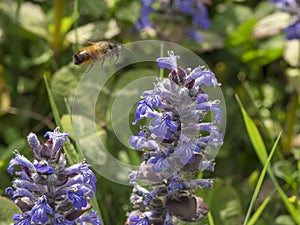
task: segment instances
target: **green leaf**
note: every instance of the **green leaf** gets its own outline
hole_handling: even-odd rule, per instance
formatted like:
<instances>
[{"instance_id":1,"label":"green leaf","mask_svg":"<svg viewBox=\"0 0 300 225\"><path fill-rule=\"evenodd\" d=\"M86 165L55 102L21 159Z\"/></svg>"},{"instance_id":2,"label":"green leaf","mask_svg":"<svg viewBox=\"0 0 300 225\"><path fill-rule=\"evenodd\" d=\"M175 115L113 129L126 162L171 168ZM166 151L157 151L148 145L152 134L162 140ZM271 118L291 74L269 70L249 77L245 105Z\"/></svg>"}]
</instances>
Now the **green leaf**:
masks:
<instances>
[{"instance_id":1,"label":"green leaf","mask_svg":"<svg viewBox=\"0 0 300 225\"><path fill-rule=\"evenodd\" d=\"M34 57L29 60L28 61L28 67L31 66L35 65L39 65L48 61L50 61L50 58L51 60L53 56L53 52L49 49L46 49L48 50L44 50L39 56Z\"/></svg>"},{"instance_id":2,"label":"green leaf","mask_svg":"<svg viewBox=\"0 0 300 225\"><path fill-rule=\"evenodd\" d=\"M49 36L49 34L47 28L47 19L45 14L40 6L40 5L29 2L21 2L19 10L16 1L6 0L2 0L1 2L1 6L2 12L6 15L13 21L17 22L23 29L47 40L48 40Z\"/></svg>"},{"instance_id":3,"label":"green leaf","mask_svg":"<svg viewBox=\"0 0 300 225\"><path fill-rule=\"evenodd\" d=\"M84 157L87 161L93 168L95 170L101 171L102 166L109 163L106 150L104 143L106 143L106 137L107 139L106 132L102 129L97 128L97 133L94 132L95 126L95 122L89 118L81 115L77 115L73 114L72 117L72 123L74 131L76 131L75 141L77 142L77 146L79 146L80 152L84 154ZM127 171L123 171L123 172L127 174Z\"/></svg>"},{"instance_id":4,"label":"green leaf","mask_svg":"<svg viewBox=\"0 0 300 225\"><path fill-rule=\"evenodd\" d=\"M185 47L198 53L203 52L212 51L216 49L220 49L224 47L224 37L215 32L207 31L201 31L203 30L200 31L202 38L203 36L203 42L202 42L198 44L194 41L187 37L184 40L183 44Z\"/></svg>"},{"instance_id":5,"label":"green leaf","mask_svg":"<svg viewBox=\"0 0 300 225\"><path fill-rule=\"evenodd\" d=\"M64 34L71 28L74 22L74 18L72 17L63 17L61 23L61 33Z\"/></svg>"},{"instance_id":6,"label":"green leaf","mask_svg":"<svg viewBox=\"0 0 300 225\"><path fill-rule=\"evenodd\" d=\"M251 63L259 65L265 65L270 63L281 57L283 52L283 48L277 48L279 49L274 49L262 50L264 49L251 50L247 51L241 55L241 61L245 62L246 63Z\"/></svg>"},{"instance_id":7,"label":"green leaf","mask_svg":"<svg viewBox=\"0 0 300 225\"><path fill-rule=\"evenodd\" d=\"M248 43L252 43L254 40L254 39L251 34L252 34L252 30L257 21L256 19L252 19L242 24L227 37L226 41L226 45L227 47L238 46Z\"/></svg>"},{"instance_id":8,"label":"green leaf","mask_svg":"<svg viewBox=\"0 0 300 225\"><path fill-rule=\"evenodd\" d=\"M264 38L273 36L283 31L281 30L288 25L289 21L289 14L284 12L278 12L273 14L272 14L265 17L259 21L258 22L255 26L253 30L253 36L256 38Z\"/></svg>"},{"instance_id":9,"label":"green leaf","mask_svg":"<svg viewBox=\"0 0 300 225\"><path fill-rule=\"evenodd\" d=\"M53 96L58 108L60 109L60 113L63 114L67 114L68 112L66 105L65 100L70 103L73 101L73 96L76 89L81 76L85 75L84 73L85 67L76 66L70 63L66 66L64 66L60 69L54 74L53 75L51 81L51 89Z\"/></svg>"},{"instance_id":10,"label":"green leaf","mask_svg":"<svg viewBox=\"0 0 300 225\"><path fill-rule=\"evenodd\" d=\"M274 10L274 6L268 1L259 1L256 6L254 10L255 17L257 18L261 18L265 16L270 15L273 10Z\"/></svg>"},{"instance_id":11,"label":"green leaf","mask_svg":"<svg viewBox=\"0 0 300 225\"><path fill-rule=\"evenodd\" d=\"M300 44L299 40L289 40L291 41L286 41L285 45L286 45L285 51L283 57L287 63L289 63L290 66L295 67L299 67L300 65L300 53L299 55L300 49ZM298 72L299 74L299 70L298 68Z\"/></svg>"},{"instance_id":12,"label":"green leaf","mask_svg":"<svg viewBox=\"0 0 300 225\"><path fill-rule=\"evenodd\" d=\"M300 93L300 70L295 68L288 68L286 71L287 76L289 85L294 89ZM299 51L300 53L300 50Z\"/></svg>"},{"instance_id":13,"label":"green leaf","mask_svg":"<svg viewBox=\"0 0 300 225\"><path fill-rule=\"evenodd\" d=\"M84 1L78 1L78 8L81 15L89 15L94 16L98 18L102 16L101 15L105 13L108 9L107 5L105 1L104 1L86 0Z\"/></svg>"},{"instance_id":14,"label":"green leaf","mask_svg":"<svg viewBox=\"0 0 300 225\"><path fill-rule=\"evenodd\" d=\"M251 189L254 189L258 180L259 176L259 171L255 170L250 174L250 175L248 179L248 182Z\"/></svg>"},{"instance_id":15,"label":"green leaf","mask_svg":"<svg viewBox=\"0 0 300 225\"><path fill-rule=\"evenodd\" d=\"M269 38L263 41L260 41L257 50L253 50L255 51L255 56L252 58L247 58L244 56L248 53L247 52L242 56L242 60L245 62L252 62L256 64L265 65L274 61L282 56L284 49L284 35L278 35L271 38Z\"/></svg>"},{"instance_id":16,"label":"green leaf","mask_svg":"<svg viewBox=\"0 0 300 225\"><path fill-rule=\"evenodd\" d=\"M12 202L12 201L7 198L0 196L0 225L3 225L12 224L12 217L15 213L16 214L22 213L18 206Z\"/></svg>"},{"instance_id":17,"label":"green leaf","mask_svg":"<svg viewBox=\"0 0 300 225\"><path fill-rule=\"evenodd\" d=\"M72 127L71 116L70 114L66 114L62 116L61 119L61 123L64 128L64 131L69 133L71 137L74 137L73 129Z\"/></svg>"},{"instance_id":18,"label":"green leaf","mask_svg":"<svg viewBox=\"0 0 300 225\"><path fill-rule=\"evenodd\" d=\"M1 151L1 154L0 159L6 161L11 158L13 157L13 151L17 149L18 150L20 150L25 148L29 145L27 145L27 141L22 138L17 138L19 139L15 139L8 147L6 147L5 151Z\"/></svg>"},{"instance_id":19,"label":"green leaf","mask_svg":"<svg viewBox=\"0 0 300 225\"><path fill-rule=\"evenodd\" d=\"M241 5L233 4L225 4L223 5L224 9L223 11L217 13L212 22L211 27L210 29L217 32L218 34L222 36L226 36L234 32L239 25L253 19L253 13L251 9L249 7Z\"/></svg>"},{"instance_id":20,"label":"green leaf","mask_svg":"<svg viewBox=\"0 0 300 225\"><path fill-rule=\"evenodd\" d=\"M241 110L246 127L247 131L253 146L260 161L262 165L266 165L265 164L267 160L267 155L268 157L267 151L262 138L256 126L245 110L238 96L236 94L235 96L236 98Z\"/></svg>"},{"instance_id":21,"label":"green leaf","mask_svg":"<svg viewBox=\"0 0 300 225\"><path fill-rule=\"evenodd\" d=\"M61 20L61 34L65 34L72 26L74 22L74 18L72 16L70 17L63 17ZM51 33L54 34L55 30L55 24L51 23L53 24L49 24L48 28Z\"/></svg>"},{"instance_id":22,"label":"green leaf","mask_svg":"<svg viewBox=\"0 0 300 225\"><path fill-rule=\"evenodd\" d=\"M284 180L291 179L291 177L294 171L295 171L292 166L292 165L289 161L283 160L282 160L274 163L273 168L274 174L278 177Z\"/></svg>"},{"instance_id":23,"label":"green leaf","mask_svg":"<svg viewBox=\"0 0 300 225\"><path fill-rule=\"evenodd\" d=\"M116 14L116 18L119 20L127 21L133 24L135 23L140 13L140 3L136 1L132 1L125 7L123 7L118 10Z\"/></svg>"},{"instance_id":24,"label":"green leaf","mask_svg":"<svg viewBox=\"0 0 300 225\"><path fill-rule=\"evenodd\" d=\"M89 41L94 41L107 40L111 39L120 33L121 31L118 25L117 24L116 20L112 19L110 21L106 22L92 22L79 27L67 33L66 38L66 39L72 43L76 43L77 40L80 44L86 43ZM78 39L75 38L77 37Z\"/></svg>"},{"instance_id":25,"label":"green leaf","mask_svg":"<svg viewBox=\"0 0 300 225\"><path fill-rule=\"evenodd\" d=\"M109 124L111 123L112 129L109 125L109 129L113 131L117 138L119 140L123 143L128 143L128 139L132 132L130 125L134 120L133 111L132 109L136 106L136 102L141 99L139 98L145 90L149 90L153 88L153 84L157 77L154 69L131 69L133 70L116 75L117 82L113 85L108 86L110 92L101 94L98 102L104 102L108 94L110 98L108 101L105 118L105 122ZM140 157L137 151L129 150L128 154L132 163L136 164L140 162ZM134 127L138 129L138 126Z\"/></svg>"},{"instance_id":26,"label":"green leaf","mask_svg":"<svg viewBox=\"0 0 300 225\"><path fill-rule=\"evenodd\" d=\"M243 216L241 201L238 194L235 189L230 183L225 181L226 180L215 179L214 184L211 190L201 190L200 197L202 197L209 206L211 215L211 218L213 218L214 224L219 225L217 224L228 225L239 224Z\"/></svg>"},{"instance_id":27,"label":"green leaf","mask_svg":"<svg viewBox=\"0 0 300 225\"><path fill-rule=\"evenodd\" d=\"M275 223L277 225L293 225L295 224L292 218L288 215L281 215L277 217L276 216Z\"/></svg>"}]
</instances>

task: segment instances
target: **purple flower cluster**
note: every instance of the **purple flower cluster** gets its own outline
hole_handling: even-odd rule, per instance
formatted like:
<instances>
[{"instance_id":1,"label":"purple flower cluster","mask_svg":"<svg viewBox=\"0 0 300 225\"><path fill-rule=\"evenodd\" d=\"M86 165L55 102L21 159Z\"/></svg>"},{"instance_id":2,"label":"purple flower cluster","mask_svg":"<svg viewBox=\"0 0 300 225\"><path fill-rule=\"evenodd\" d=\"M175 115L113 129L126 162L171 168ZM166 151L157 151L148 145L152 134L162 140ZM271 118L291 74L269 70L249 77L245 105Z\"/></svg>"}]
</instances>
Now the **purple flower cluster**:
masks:
<instances>
[{"instance_id":1,"label":"purple flower cluster","mask_svg":"<svg viewBox=\"0 0 300 225\"><path fill-rule=\"evenodd\" d=\"M132 148L144 151L144 160L137 171L131 171L130 180L134 187L130 200L135 210L129 214L127 224L134 225L163 224L168 225L175 224L177 220L192 222L200 221L206 216L209 210L203 199L193 194L197 188L211 188L213 179L199 179L199 172L205 170L214 171L214 160L208 157L210 152L219 148L223 143L223 136L216 125L222 120L222 113L219 100L209 100L209 96L204 93L203 87L220 86L214 74L206 68L202 67L184 69L177 66L178 57L171 51L168 57L157 58L159 68L170 70L169 78L163 79L157 82L153 90L145 91L137 105L134 124L145 117L151 120L150 125L141 127L141 131L136 136L131 136L129 142Z\"/></svg>"},{"instance_id":2,"label":"purple flower cluster","mask_svg":"<svg viewBox=\"0 0 300 225\"><path fill-rule=\"evenodd\" d=\"M30 133L27 139L34 156L34 161L32 162L15 150L15 157L10 160L8 171L12 176L15 167L17 166L21 170L14 173L17 177L13 182L12 187L8 187L5 191L22 211L22 214L15 214L12 219L16 221L14 224L19 225L44 224L49 225L74 225L78 224L83 225L88 224L101 225L101 222L96 211L92 211L89 213L84 213L93 208L88 202L92 197L96 189L96 177L87 164L83 162L66 167L66 162L65 155L61 153L63 145L69 135L68 133L61 133L58 127L52 132L48 132L44 135L49 138L45 143L41 144L34 133Z\"/></svg>"},{"instance_id":3,"label":"purple flower cluster","mask_svg":"<svg viewBox=\"0 0 300 225\"><path fill-rule=\"evenodd\" d=\"M297 3L297 0L270 0L271 3L277 8L281 10L290 14L291 15L290 24L282 30L286 33L286 39L289 40L296 39L300 40L300 5L299 0Z\"/></svg>"},{"instance_id":4,"label":"purple flower cluster","mask_svg":"<svg viewBox=\"0 0 300 225\"><path fill-rule=\"evenodd\" d=\"M137 20L134 27L136 31L140 31L144 30L148 28L154 28L153 24L150 19L151 14L156 13L161 13L173 16L175 17L179 15L185 15L190 17L192 21L192 26L186 29L185 32L190 38L192 41L196 41L200 42L204 40L203 39L201 33L197 30L200 28L207 30L210 26L210 20L208 16L208 11L206 5L202 1L196 0L174 0L176 1L168 0L141 0L142 5L139 18ZM155 9L152 5L156 4Z\"/></svg>"}]
</instances>

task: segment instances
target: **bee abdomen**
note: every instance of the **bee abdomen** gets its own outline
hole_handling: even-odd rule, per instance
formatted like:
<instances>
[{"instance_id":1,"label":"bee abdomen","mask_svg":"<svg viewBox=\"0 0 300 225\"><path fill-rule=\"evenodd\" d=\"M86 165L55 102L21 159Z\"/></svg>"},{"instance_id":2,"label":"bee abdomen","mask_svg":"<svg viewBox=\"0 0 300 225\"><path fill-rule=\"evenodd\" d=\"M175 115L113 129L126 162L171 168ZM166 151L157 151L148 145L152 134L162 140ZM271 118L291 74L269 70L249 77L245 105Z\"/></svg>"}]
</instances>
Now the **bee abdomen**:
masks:
<instances>
[{"instance_id":1,"label":"bee abdomen","mask_svg":"<svg viewBox=\"0 0 300 225\"><path fill-rule=\"evenodd\" d=\"M79 51L75 53L73 57L73 61L75 65L82 65L87 64L94 60L94 57L86 51Z\"/></svg>"}]
</instances>

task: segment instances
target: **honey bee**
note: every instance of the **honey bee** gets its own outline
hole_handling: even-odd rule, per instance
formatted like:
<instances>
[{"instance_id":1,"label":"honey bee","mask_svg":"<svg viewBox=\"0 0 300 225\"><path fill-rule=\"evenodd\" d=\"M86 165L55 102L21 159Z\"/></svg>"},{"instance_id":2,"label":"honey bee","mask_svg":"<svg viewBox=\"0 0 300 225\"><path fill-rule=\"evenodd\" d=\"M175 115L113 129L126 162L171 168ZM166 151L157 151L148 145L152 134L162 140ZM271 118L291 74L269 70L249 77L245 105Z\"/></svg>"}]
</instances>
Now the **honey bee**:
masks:
<instances>
[{"instance_id":1,"label":"honey bee","mask_svg":"<svg viewBox=\"0 0 300 225\"><path fill-rule=\"evenodd\" d=\"M91 63L89 67L86 72L88 72L92 67L97 60L100 60L102 67L105 60L105 58L110 57L111 60L113 56L117 57L116 61L118 60L119 54L121 48L121 44L113 42L105 41L100 41L98 42L89 42L91 45L82 48L75 53L73 57L73 61L75 65L85 65Z\"/></svg>"}]
</instances>

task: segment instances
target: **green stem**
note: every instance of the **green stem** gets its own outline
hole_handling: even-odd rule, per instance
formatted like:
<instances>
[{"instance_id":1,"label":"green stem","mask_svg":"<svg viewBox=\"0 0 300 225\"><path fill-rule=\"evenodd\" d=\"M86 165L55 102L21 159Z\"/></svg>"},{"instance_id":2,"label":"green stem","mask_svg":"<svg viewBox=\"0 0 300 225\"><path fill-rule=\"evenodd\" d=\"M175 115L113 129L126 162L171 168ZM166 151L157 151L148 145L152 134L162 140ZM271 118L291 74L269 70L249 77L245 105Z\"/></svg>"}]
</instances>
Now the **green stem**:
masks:
<instances>
[{"instance_id":1,"label":"green stem","mask_svg":"<svg viewBox=\"0 0 300 225\"><path fill-rule=\"evenodd\" d=\"M162 42L160 45L160 57L163 57L164 53L164 45ZM160 69L160 78L163 78L164 76L164 70L162 69Z\"/></svg>"},{"instance_id":2,"label":"green stem","mask_svg":"<svg viewBox=\"0 0 300 225\"><path fill-rule=\"evenodd\" d=\"M299 50L298 53L298 63L297 68L300 69L300 41L298 41Z\"/></svg>"},{"instance_id":3,"label":"green stem","mask_svg":"<svg viewBox=\"0 0 300 225\"><path fill-rule=\"evenodd\" d=\"M78 28L78 21L77 21L79 17L79 11L78 0L74 0L73 13L72 17L74 21L75 38L75 45L73 46L73 50L74 52L79 48L78 41L79 38L78 37L77 26Z\"/></svg>"},{"instance_id":4,"label":"green stem","mask_svg":"<svg viewBox=\"0 0 300 225\"><path fill-rule=\"evenodd\" d=\"M60 52L62 45L62 41L61 26L63 14L63 0L54 0L54 29L53 48L56 61L59 65L60 57Z\"/></svg>"},{"instance_id":5,"label":"green stem","mask_svg":"<svg viewBox=\"0 0 300 225\"><path fill-rule=\"evenodd\" d=\"M290 97L289 102L287 113L287 116L285 130L284 134L285 133L284 137L282 141L283 150L285 154L290 154L292 145L291 144L294 132L294 127L296 123L296 117L298 105L298 100L299 96L296 90L294 90Z\"/></svg>"},{"instance_id":6,"label":"green stem","mask_svg":"<svg viewBox=\"0 0 300 225\"><path fill-rule=\"evenodd\" d=\"M22 2L22 0L18 0L17 3L17 9L16 9L13 22L7 20L8 24L8 28L9 32L13 34L11 39L11 43L13 43L9 45L9 49L11 60L12 58L10 65L9 63L9 68L11 71L12 76L10 78L13 91L12 92L12 101L13 103L16 98L18 98L18 89L17 91L18 86L18 82L20 74L21 58L22 52L21 54L22 45L21 47L20 35L19 20L21 19L20 16L20 10Z\"/></svg>"}]
</instances>

